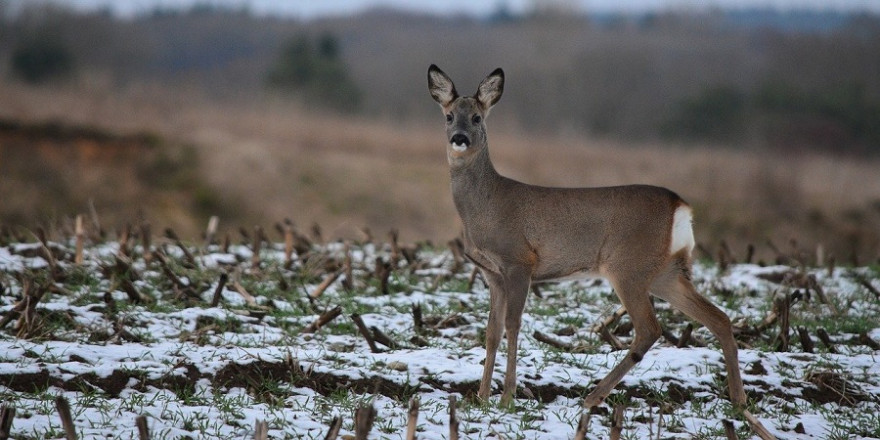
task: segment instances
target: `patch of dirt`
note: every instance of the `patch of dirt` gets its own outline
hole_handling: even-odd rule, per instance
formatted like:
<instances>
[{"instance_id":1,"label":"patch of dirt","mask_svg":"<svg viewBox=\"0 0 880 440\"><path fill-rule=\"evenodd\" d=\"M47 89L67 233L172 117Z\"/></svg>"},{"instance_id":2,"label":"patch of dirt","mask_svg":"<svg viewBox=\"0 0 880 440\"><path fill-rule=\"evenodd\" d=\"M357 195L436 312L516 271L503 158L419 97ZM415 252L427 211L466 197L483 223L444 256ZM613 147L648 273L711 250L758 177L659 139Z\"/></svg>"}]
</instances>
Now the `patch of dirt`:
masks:
<instances>
[{"instance_id":1,"label":"patch of dirt","mask_svg":"<svg viewBox=\"0 0 880 440\"><path fill-rule=\"evenodd\" d=\"M109 225L124 224L143 214L156 223L172 225L188 236L200 230L200 209L208 208L225 214L229 213L218 198L212 198L198 174L198 156L191 146L171 145L157 135L148 133L116 134L92 127L53 122L27 122L0 118L0 192L5 196L0 209L0 223L36 225L50 213L65 214L83 212L90 205L100 211L102 223ZM143 206L159 206L168 207L143 213Z\"/></svg>"},{"instance_id":2,"label":"patch of dirt","mask_svg":"<svg viewBox=\"0 0 880 440\"><path fill-rule=\"evenodd\" d=\"M440 381L433 377L426 377L419 380L420 385L398 383L380 376L354 379L343 374L335 374L306 370L296 361L274 361L259 360L249 363L231 363L213 374L201 373L196 366L189 364L178 365L174 372L154 379L147 378L143 371L117 369L104 378L92 373L80 374L68 379L53 377L48 370L0 375L0 384L17 392L37 393L51 386L70 391L98 390L115 397L128 387L142 391L150 387L169 390L176 393L192 392L195 383L201 379L207 379L217 388L243 387L256 394L262 390L266 381L285 383L293 387L311 389L326 397L344 388L359 393L374 393L404 402L418 393L435 389L471 397L476 395L479 385L477 381L456 383ZM778 398L792 402L800 398L817 404L834 403L850 406L874 399L836 373L825 371L809 375L804 382L791 381L782 385L791 393L784 393L764 382L749 382L750 386L761 388L762 392L750 394L750 398L760 400L768 393ZM632 386L618 385L617 390L630 398L642 399L651 404L683 404L694 399L694 394L703 390L688 388L672 378L664 380L666 393L658 397L656 389L640 385ZM568 387L552 384L537 384L525 382L518 388L518 396L548 402L560 397L579 398L587 395L593 385Z\"/></svg>"},{"instance_id":3,"label":"patch of dirt","mask_svg":"<svg viewBox=\"0 0 880 440\"><path fill-rule=\"evenodd\" d=\"M875 396L871 396L867 394L843 375L832 371L825 370L825 371L812 372L807 375L805 380L809 385L805 385L802 389L803 397L814 403L822 404L829 403L835 403L845 406L854 406L863 401L871 401L878 398Z\"/></svg>"}]
</instances>

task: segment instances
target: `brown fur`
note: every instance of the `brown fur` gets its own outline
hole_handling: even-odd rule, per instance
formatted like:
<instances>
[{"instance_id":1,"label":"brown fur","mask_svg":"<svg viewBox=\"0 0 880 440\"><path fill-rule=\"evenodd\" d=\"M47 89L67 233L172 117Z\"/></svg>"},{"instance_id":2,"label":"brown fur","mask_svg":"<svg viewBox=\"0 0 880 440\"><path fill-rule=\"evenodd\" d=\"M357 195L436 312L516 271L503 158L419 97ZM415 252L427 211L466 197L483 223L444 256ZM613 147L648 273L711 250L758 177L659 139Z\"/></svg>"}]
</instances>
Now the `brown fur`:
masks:
<instances>
[{"instance_id":1,"label":"brown fur","mask_svg":"<svg viewBox=\"0 0 880 440\"><path fill-rule=\"evenodd\" d=\"M649 292L665 300L711 330L721 343L727 369L731 400L740 407L746 403L737 357L737 349L728 317L697 292L690 280L690 247L670 253L672 226L675 210L687 204L671 190L654 186L636 185L601 188L553 188L528 185L497 174L489 156L485 120L490 108L500 99L504 81L503 72L498 68L482 82L474 96L459 96L448 76L432 64L428 74L429 90L447 116L447 155L450 167L453 200L463 223L466 254L482 271L490 290L490 308L486 334L486 359L479 392L481 398L488 398L497 349L505 329L507 333L507 365L501 402L509 402L516 389L516 351L523 310L531 283L587 274L602 276L610 281L634 324L635 336L627 356L601 381L585 400L587 408L598 405L662 334L649 296ZM452 143L468 146L462 152L452 147Z\"/></svg>"}]
</instances>

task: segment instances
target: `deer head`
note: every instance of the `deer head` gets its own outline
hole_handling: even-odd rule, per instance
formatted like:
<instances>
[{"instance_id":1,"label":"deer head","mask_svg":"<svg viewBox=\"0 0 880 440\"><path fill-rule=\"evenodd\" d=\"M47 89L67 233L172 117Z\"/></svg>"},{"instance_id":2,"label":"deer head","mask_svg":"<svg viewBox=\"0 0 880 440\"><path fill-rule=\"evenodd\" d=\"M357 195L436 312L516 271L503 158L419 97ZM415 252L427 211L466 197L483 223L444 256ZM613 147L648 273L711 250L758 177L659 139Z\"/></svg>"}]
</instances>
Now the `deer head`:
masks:
<instances>
[{"instance_id":1,"label":"deer head","mask_svg":"<svg viewBox=\"0 0 880 440\"><path fill-rule=\"evenodd\" d=\"M430 94L441 107L446 119L446 131L448 142L447 152L451 165L460 164L487 147L487 141L485 119L488 115L490 110L500 99L503 92L504 80L504 74L501 68L496 69L481 82L474 96L459 96L452 80L441 70L437 66L432 64L428 71L428 82Z\"/></svg>"}]
</instances>

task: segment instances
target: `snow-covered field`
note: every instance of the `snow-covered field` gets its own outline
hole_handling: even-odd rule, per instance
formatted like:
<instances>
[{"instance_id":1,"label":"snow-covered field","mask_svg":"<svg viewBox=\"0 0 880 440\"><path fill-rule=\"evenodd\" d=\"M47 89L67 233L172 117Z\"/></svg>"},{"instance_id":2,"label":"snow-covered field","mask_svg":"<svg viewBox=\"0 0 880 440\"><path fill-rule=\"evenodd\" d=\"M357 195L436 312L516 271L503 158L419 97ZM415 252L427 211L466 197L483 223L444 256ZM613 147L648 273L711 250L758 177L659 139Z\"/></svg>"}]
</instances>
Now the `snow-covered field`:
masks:
<instances>
[{"instance_id":1,"label":"snow-covered field","mask_svg":"<svg viewBox=\"0 0 880 440\"><path fill-rule=\"evenodd\" d=\"M489 292L479 278L470 286L471 266L457 263L449 250L423 248L394 263L383 294L376 260L392 261L390 245L351 245L351 286L346 290L346 247L339 243L317 246L285 266L284 244L266 244L254 269L249 246L191 248L195 265L172 243L164 243L167 271L155 257L147 264L140 246L125 250L130 256L117 261L119 243L88 245L82 265L73 264L73 242L51 243L53 262L39 243L0 246L0 318L11 318L0 331L0 402L16 409L11 438L65 438L54 399L61 394L69 401L79 439L136 438L135 417L145 415L152 439L253 439L256 420L267 421L270 439L324 439L334 416L343 418L342 434L353 434L353 411L372 404L378 412L369 438L404 438L410 398L419 400L418 439L449 439L448 397L455 394L461 438L571 439L581 414L581 400L626 351L615 351L589 329L618 308L611 286L600 280L540 285L541 297L530 295L519 348L519 393L512 407L498 405L505 357L499 352L495 393L487 404L474 399L480 375ZM732 265L723 272L713 264L695 266L695 284L733 318L741 344L740 361L753 413L779 438L880 439L880 352L866 344L864 336L880 342L880 301L856 276L880 288L880 274L873 268L802 269L780 266ZM703 328L695 328L689 346L679 348L670 340L681 335L689 321L659 300L655 304L668 337L661 339L592 417L587 438L609 437L612 405L624 405L623 438L726 438L721 420L731 420L742 438L752 437L747 425L727 400L722 357L713 337ZM788 351L778 351L780 327L773 317L774 299L792 294ZM372 352L351 316L357 313L369 328L389 336L395 344ZM303 332L320 314L339 306L343 313L313 333ZM625 317L610 329L626 344L632 336ZM18 314L17 303L43 292L36 306ZM341 273L318 298L310 298L330 273ZM210 306L222 274L229 274L217 306ZM813 353L805 352L798 327L811 336ZM536 331L561 343L562 349L535 340ZM820 327L830 334L833 350L819 340ZM827 303L807 281L813 274ZM422 325L416 326L414 306L420 309Z\"/></svg>"}]
</instances>

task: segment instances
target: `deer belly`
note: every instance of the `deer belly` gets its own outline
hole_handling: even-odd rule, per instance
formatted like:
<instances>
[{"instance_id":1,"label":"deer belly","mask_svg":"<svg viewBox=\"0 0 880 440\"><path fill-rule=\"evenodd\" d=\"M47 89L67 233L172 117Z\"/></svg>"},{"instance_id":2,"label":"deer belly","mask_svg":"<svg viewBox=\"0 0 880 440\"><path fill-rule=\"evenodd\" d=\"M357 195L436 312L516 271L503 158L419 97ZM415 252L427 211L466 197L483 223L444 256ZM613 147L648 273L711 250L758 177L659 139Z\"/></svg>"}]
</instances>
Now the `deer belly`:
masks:
<instances>
[{"instance_id":1,"label":"deer belly","mask_svg":"<svg viewBox=\"0 0 880 440\"><path fill-rule=\"evenodd\" d=\"M551 274L544 277L536 278L534 282L554 282L575 281L589 279L601 278L601 276L596 270L579 270L566 274Z\"/></svg>"}]
</instances>

